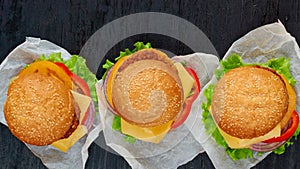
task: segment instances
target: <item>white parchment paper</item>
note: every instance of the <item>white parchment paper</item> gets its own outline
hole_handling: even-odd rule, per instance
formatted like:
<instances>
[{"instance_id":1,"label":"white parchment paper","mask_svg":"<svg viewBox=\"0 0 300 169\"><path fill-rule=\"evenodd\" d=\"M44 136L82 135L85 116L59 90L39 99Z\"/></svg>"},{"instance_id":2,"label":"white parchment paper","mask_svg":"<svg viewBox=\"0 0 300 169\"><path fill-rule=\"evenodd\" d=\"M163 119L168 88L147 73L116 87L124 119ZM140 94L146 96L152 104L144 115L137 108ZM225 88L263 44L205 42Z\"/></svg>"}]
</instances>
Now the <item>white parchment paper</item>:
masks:
<instances>
[{"instance_id":1,"label":"white parchment paper","mask_svg":"<svg viewBox=\"0 0 300 169\"><path fill-rule=\"evenodd\" d=\"M294 88L296 92L297 96L297 106L296 108L299 113L300 99L300 90L299 86L300 80L300 57L299 48L295 38L290 35L285 29L283 25L279 22L260 27L250 32L241 38L234 42L227 52L223 59L225 59L230 56L234 53L239 54L242 58L244 62L250 63L254 63L265 62L270 59L279 57L284 56L291 59L291 67L290 67L293 77L297 80L296 84ZM199 115L196 120L201 123L196 123L197 127L192 128L192 133L197 141L200 143L210 158L216 169L236 169L241 168L245 169L250 168L254 166L265 158L269 153L265 153L264 155L260 156L256 156L252 159L250 159L235 161L231 160L222 147L216 144L215 140L209 135L206 134L203 123L201 121L202 113L202 109L199 109ZM203 91L211 84L216 84L217 80L214 76L211 81L204 87L200 94L200 101L206 102Z\"/></svg>"},{"instance_id":2,"label":"white parchment paper","mask_svg":"<svg viewBox=\"0 0 300 169\"><path fill-rule=\"evenodd\" d=\"M132 168L147 169L162 169L160 168L169 169L173 169L191 160L200 153L204 152L204 150L200 143L195 139L191 133L190 128L193 128L194 124L198 123L195 118L201 108L201 102L199 98L193 103L190 115L183 125L167 134L165 138L158 144L150 143L138 140L133 144L125 142L124 137L120 132L112 130L112 124L114 116L107 108L107 105L102 88L103 81L101 80L97 84L97 89L99 100L99 111L101 115L101 120L106 144L119 154L125 158ZM211 79L214 69L218 66L219 60L217 56L201 53L194 53L194 54L182 56L176 56L172 58L174 61L179 62L184 61L195 70L199 78L200 84L202 87ZM105 146L104 144L99 146Z\"/></svg>"},{"instance_id":3,"label":"white parchment paper","mask_svg":"<svg viewBox=\"0 0 300 169\"><path fill-rule=\"evenodd\" d=\"M47 56L52 53L61 52L63 58L66 59L70 58L71 55L64 49L46 40L42 40L38 38L28 37L25 42L20 45L13 50L5 59L0 66L0 94L0 107L1 111L0 116L0 122L7 125L4 116L3 110L3 106L5 102L8 85L12 77L16 76L23 67L37 59L40 55L44 54ZM101 130L100 119L99 115L97 115L93 124L87 135L82 138L65 153L62 152L55 148L51 146L34 146L26 144L27 147L38 157L39 157L46 167L56 169L61 168L68 169L81 169L85 168L85 164L87 160L88 156L88 148L93 141L97 138L99 133Z\"/></svg>"}]
</instances>

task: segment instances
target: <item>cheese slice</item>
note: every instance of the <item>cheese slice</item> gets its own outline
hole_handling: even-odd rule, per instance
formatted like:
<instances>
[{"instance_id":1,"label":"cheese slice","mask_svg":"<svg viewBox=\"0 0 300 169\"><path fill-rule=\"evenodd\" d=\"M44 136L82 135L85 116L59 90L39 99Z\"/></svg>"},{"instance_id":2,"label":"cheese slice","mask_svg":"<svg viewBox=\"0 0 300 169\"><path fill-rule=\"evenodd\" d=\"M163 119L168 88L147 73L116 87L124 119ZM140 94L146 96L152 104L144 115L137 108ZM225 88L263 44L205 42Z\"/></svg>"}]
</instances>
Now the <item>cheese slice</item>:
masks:
<instances>
[{"instance_id":1,"label":"cheese slice","mask_svg":"<svg viewBox=\"0 0 300 169\"><path fill-rule=\"evenodd\" d=\"M181 80L184 94L184 99L186 99L189 95L191 90L194 85L194 83L195 83L193 78L186 70L181 63L177 62L178 63L175 63L176 68L177 68L180 80Z\"/></svg>"},{"instance_id":2,"label":"cheese slice","mask_svg":"<svg viewBox=\"0 0 300 169\"><path fill-rule=\"evenodd\" d=\"M72 91L72 92L74 99L78 105L80 110L80 117L79 124L76 129L68 138L62 139L59 140L51 144L53 146L57 148L63 152L67 152L70 147L71 147L81 138L88 132L88 130L85 125L81 125L84 115L85 117L85 112L86 112L92 100L91 98L85 95L83 95L74 91Z\"/></svg>"},{"instance_id":3,"label":"cheese slice","mask_svg":"<svg viewBox=\"0 0 300 169\"><path fill-rule=\"evenodd\" d=\"M64 152L67 152L69 148L75 144L79 139L85 135L88 131L87 127L83 125L78 125L76 129L68 138L59 140L51 144L53 146Z\"/></svg>"},{"instance_id":4,"label":"cheese slice","mask_svg":"<svg viewBox=\"0 0 300 169\"><path fill-rule=\"evenodd\" d=\"M271 138L280 136L281 134L281 124L279 123L278 125L269 132L266 134L262 136L257 137L252 139L242 139L232 136L228 134L224 131L218 126L217 127L220 133L223 137L226 142L230 148L249 148L250 146L250 145L264 141ZM211 112L211 107L209 107L209 111Z\"/></svg>"},{"instance_id":5,"label":"cheese slice","mask_svg":"<svg viewBox=\"0 0 300 169\"><path fill-rule=\"evenodd\" d=\"M145 128L134 125L127 122L123 119L121 117L121 129L123 134L126 134L134 137L140 140L146 141L147 142L158 143L163 139L170 129L173 122L174 121L171 121L163 125L157 126L155 127Z\"/></svg>"},{"instance_id":6,"label":"cheese slice","mask_svg":"<svg viewBox=\"0 0 300 169\"><path fill-rule=\"evenodd\" d=\"M73 95L74 99L78 105L80 109L80 121L79 119L80 123L81 123L83 119L85 114L84 114L87 110L92 100L91 97L84 95L74 91L71 91L72 95Z\"/></svg>"},{"instance_id":7,"label":"cheese slice","mask_svg":"<svg viewBox=\"0 0 300 169\"><path fill-rule=\"evenodd\" d=\"M277 137L281 135L281 126L279 123L275 128L266 134L262 136L257 137L252 139L242 139L235 137L231 136L219 128L218 128L221 134L224 138L226 142L230 148L249 148L251 144L253 144L264 141L265 140L275 137Z\"/></svg>"}]
</instances>

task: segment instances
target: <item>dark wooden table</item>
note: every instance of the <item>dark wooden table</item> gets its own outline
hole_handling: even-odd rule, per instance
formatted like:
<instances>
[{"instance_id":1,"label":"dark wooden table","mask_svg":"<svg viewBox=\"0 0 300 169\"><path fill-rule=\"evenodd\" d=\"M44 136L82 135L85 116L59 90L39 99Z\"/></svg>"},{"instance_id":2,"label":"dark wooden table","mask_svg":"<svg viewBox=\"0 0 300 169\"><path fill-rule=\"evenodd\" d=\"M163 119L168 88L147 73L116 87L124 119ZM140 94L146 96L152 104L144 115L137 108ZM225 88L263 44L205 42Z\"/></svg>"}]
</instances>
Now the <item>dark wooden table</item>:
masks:
<instances>
[{"instance_id":1,"label":"dark wooden table","mask_svg":"<svg viewBox=\"0 0 300 169\"><path fill-rule=\"evenodd\" d=\"M275 22L279 19L285 26L288 32L297 39L300 39L300 3L296 0L281 1L277 0L263 1L246 0L240 1L230 1L216 0L210 1L194 0L186 1L182 0L148 1L139 2L131 0L125 1L112 1L108 0L104 1L85 2L76 0L66 1L46 1L40 0L34 1L0 0L0 57L1 61L6 57L11 50L24 41L26 36L40 37L48 40L64 48L73 54L78 54L85 43L93 33L106 24L116 19L126 15L141 12L162 12L175 15L185 19L195 25L205 33L215 47L220 57L221 58L234 41L246 33L255 28L270 23ZM25 168L45 168L40 160L31 153L22 143L12 136L6 126L0 124L0 168L14 169ZM121 157L108 152L93 143L89 149L89 158L85 168L130 168L126 161ZM265 159L254 168L300 168L300 142L298 139L292 147L288 148L285 154L280 156L272 154ZM214 168L207 155L204 152L196 157L190 162L179 168ZM163 38L162 41L154 42L153 46L158 45L162 48L166 49L170 48L174 49L175 54L184 54L192 51L183 49L178 46L181 42L164 43ZM117 55L119 50L124 48L131 44L134 39L129 38L127 42L125 41L119 44L119 49L112 49L109 54ZM139 38L150 40L154 38L160 38L156 35L141 35Z\"/></svg>"}]
</instances>

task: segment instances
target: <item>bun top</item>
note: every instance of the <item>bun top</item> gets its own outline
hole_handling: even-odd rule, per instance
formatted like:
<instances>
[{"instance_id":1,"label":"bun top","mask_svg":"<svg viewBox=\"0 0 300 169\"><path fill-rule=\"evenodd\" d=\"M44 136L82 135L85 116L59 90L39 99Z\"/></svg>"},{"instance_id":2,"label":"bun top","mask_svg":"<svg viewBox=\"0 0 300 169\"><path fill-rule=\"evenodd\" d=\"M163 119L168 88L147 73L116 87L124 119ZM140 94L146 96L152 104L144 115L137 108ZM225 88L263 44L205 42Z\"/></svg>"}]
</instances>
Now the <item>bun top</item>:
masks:
<instances>
[{"instance_id":1,"label":"bun top","mask_svg":"<svg viewBox=\"0 0 300 169\"><path fill-rule=\"evenodd\" d=\"M123 119L133 124L143 127L152 127L167 123L171 120L174 120L177 115L181 110L183 101L183 94L181 82L179 78L177 70L168 56L162 52L154 49L145 49L135 53L123 62L118 71L117 75L114 81L112 93L114 107Z\"/></svg>"},{"instance_id":2,"label":"bun top","mask_svg":"<svg viewBox=\"0 0 300 169\"><path fill-rule=\"evenodd\" d=\"M213 94L211 111L216 124L225 132L230 135L242 139L250 139L264 135L270 131L281 122L287 111L289 98L286 86L281 76L271 69L254 66L245 66L230 70L220 79L215 87L214 96Z\"/></svg>"},{"instance_id":3,"label":"bun top","mask_svg":"<svg viewBox=\"0 0 300 169\"><path fill-rule=\"evenodd\" d=\"M4 112L7 123L10 130L17 138L26 143L40 146L49 144L60 139L64 138L68 135L68 131L72 128L73 122L77 119L74 106L72 95L69 89L59 80L51 75L36 73L33 73L21 76L12 81L8 89L7 99L4 108Z\"/></svg>"}]
</instances>

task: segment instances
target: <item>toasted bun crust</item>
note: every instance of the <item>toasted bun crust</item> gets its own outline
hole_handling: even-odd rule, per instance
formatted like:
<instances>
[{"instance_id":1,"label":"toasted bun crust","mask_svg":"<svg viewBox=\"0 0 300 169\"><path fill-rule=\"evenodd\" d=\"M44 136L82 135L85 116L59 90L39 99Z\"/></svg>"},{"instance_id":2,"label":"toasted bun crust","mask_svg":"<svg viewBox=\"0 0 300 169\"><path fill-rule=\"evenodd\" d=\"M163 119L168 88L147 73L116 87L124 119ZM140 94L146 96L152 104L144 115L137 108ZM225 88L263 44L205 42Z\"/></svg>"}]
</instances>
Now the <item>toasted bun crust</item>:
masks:
<instances>
[{"instance_id":1,"label":"toasted bun crust","mask_svg":"<svg viewBox=\"0 0 300 169\"><path fill-rule=\"evenodd\" d=\"M78 124L74 108L73 98L69 89L59 80L51 75L36 73L25 75L17 78L11 83L8 89L7 98L4 108L4 112L7 123L10 130L17 138L26 143L40 146L44 145L48 145L57 140L67 137L73 129L77 127L74 122Z\"/></svg>"},{"instance_id":2,"label":"toasted bun crust","mask_svg":"<svg viewBox=\"0 0 300 169\"><path fill-rule=\"evenodd\" d=\"M171 120L174 120L177 115L181 110L183 101L183 94L181 82L179 78L177 70L166 54L154 49L145 49L135 53L120 66L118 73L114 81L112 93L114 107L123 119L133 124L143 127L152 127L167 123Z\"/></svg>"},{"instance_id":3,"label":"toasted bun crust","mask_svg":"<svg viewBox=\"0 0 300 169\"><path fill-rule=\"evenodd\" d=\"M212 100L212 106L211 108L213 117L218 126L226 133L235 137L243 139L250 139L264 135L270 131L281 122L287 111L289 102L288 92L287 91L286 86L281 76L271 69L254 66L245 66L243 67L235 68L226 73L219 81L216 86Z\"/></svg>"}]
</instances>

